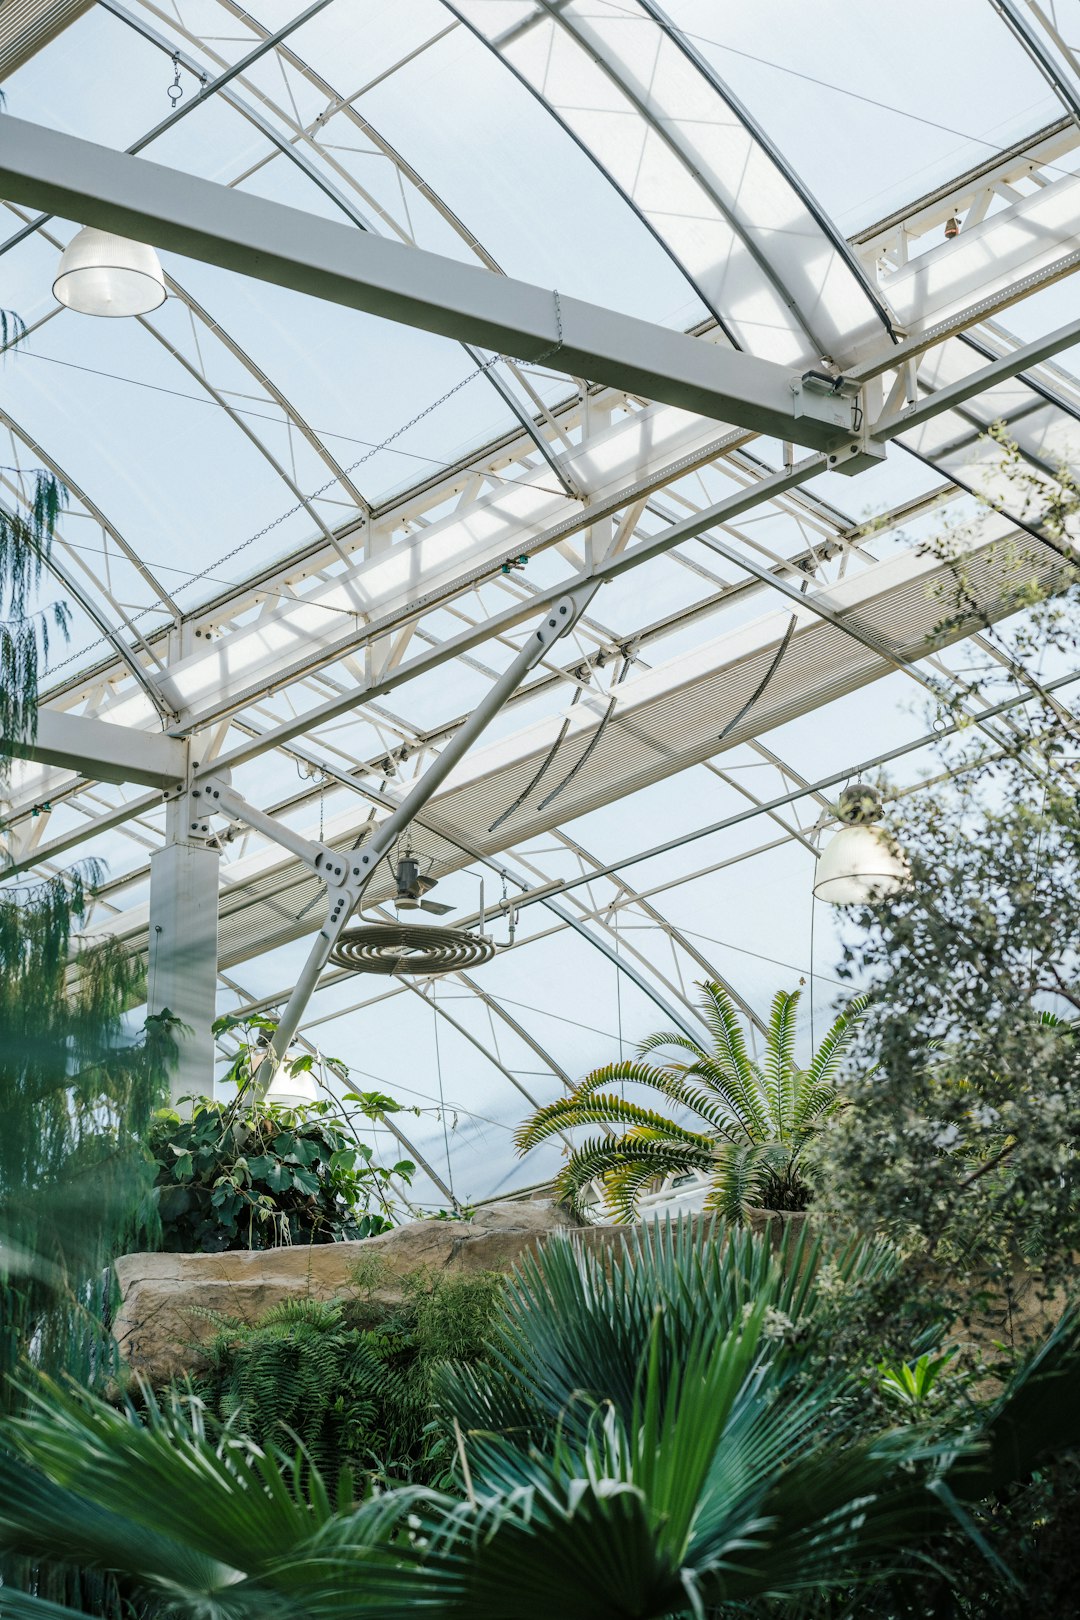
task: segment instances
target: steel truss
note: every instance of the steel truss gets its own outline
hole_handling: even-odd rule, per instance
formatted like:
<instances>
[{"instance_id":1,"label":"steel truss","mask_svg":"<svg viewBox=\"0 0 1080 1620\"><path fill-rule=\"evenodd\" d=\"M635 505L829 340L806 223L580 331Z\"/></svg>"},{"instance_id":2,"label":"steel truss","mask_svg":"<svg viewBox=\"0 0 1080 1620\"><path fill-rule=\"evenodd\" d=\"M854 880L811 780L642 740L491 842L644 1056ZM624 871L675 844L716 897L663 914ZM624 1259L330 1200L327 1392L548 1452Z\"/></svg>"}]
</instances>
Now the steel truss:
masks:
<instances>
[{"instance_id":1,"label":"steel truss","mask_svg":"<svg viewBox=\"0 0 1080 1620\"><path fill-rule=\"evenodd\" d=\"M508 555L549 553L565 564L557 589L579 574L618 576L650 542L703 593L684 609L642 626L583 617L574 658L544 665L523 691L523 704L548 691L601 692L613 659L643 670L648 647L682 622L708 624L745 593L804 597L811 611L826 606L831 586L873 564L875 537L757 459L750 432L689 421L627 389L576 385L556 412L543 409L520 371L504 395L518 423L496 443L382 509L373 509L265 370L174 282L170 289L302 440L352 508L344 524L312 500L216 383L196 340L187 352L145 323L168 354L264 456L287 495L307 512L314 534L284 562L184 613L86 493L73 493L105 544L153 592L153 612L136 619L77 547L58 549L89 581L86 606L114 650L49 693L56 714L150 729L158 716L201 757L199 769L230 758L238 768L271 754L313 773L308 785L268 808L312 814L333 781L377 803L380 784L421 776L461 723L427 734L385 701L418 675L456 657L487 683L518 644L518 628L552 596L500 567ZM939 468L942 481L931 494L888 515L879 534L984 486L988 466L981 433L998 412L994 385L1018 377L1005 414L1029 464L1045 472L1080 414L1080 385L1051 358L1077 339L1072 327L1027 350L998 319L1012 304L1080 267L1068 240L1080 223L1080 189L1060 169L1080 143L1075 117L1076 63L1041 6L991 1L1016 33L1017 16L1071 115L845 243L824 230L865 311L848 353L794 308L800 340L847 365L865 386L881 378L872 430ZM517 906L546 905L551 928L574 927L661 998L680 1023L692 1005L692 977L716 968L624 874L637 852L613 869L555 828L552 837L579 866L576 881L550 874L532 840L483 859L518 876ZM19 867L40 872L107 829L120 829L133 863L103 887L96 921L124 934L127 895L145 881L144 853L166 837L159 795L56 769L17 771L7 832ZM271 160L295 162L355 226L371 226L361 182L291 109L239 72L214 92L267 138ZM283 41L268 47L379 148L490 269L497 268L464 226L358 111ZM760 744L781 790L753 796L742 816L772 819L778 843L808 842L814 829L788 820L787 809L806 803L821 812L827 781L808 785ZM691 171L695 156L617 58L601 50L598 66L675 164ZM738 490L798 527L803 547L795 554L762 553L756 529L724 515L694 526ZM583 7L541 5L530 26L557 28L578 50L605 44ZM421 598L380 586L379 562L408 548L429 588ZM796 178L701 61L692 64L805 203ZM428 562L482 515L489 539L439 575ZM1043 238L1023 262L994 254L1004 214ZM705 311L704 334L719 322L724 306L696 268L668 241ZM568 1077L495 998L473 985L490 1014L516 1030L559 1082ZM230 906L240 900L229 870L266 848L253 835L228 845L223 870ZM260 663L243 654L270 624L284 631L286 651ZM59 466L7 418L20 463ZM662 936L671 967L627 937L639 924ZM715 176L702 193L737 234L740 227ZM166 50L170 38L111 0L109 8ZM210 681L222 643L236 649L235 674ZM646 4L641 16L681 50L658 6ZM378 229L413 243L408 227L376 208ZM792 291L781 265L758 265L782 296ZM609 158L575 132L577 143L614 180ZM206 41L186 36L204 60L230 71ZM144 1L140 8L177 36L176 20ZM926 246L955 217L962 226L950 243ZM516 41L484 38L484 45L508 61ZM666 227L622 191L658 239ZM478 34L476 7L447 7ZM221 3L257 37L259 29L232 0ZM704 765L745 794L739 779L714 760ZM923 298L928 264L938 272L933 300ZM905 676L923 674L886 647ZM13 505L25 496L16 479L7 488ZM669 529L682 536L677 550L663 542ZM1050 193L1058 214L1045 230Z\"/></svg>"}]
</instances>

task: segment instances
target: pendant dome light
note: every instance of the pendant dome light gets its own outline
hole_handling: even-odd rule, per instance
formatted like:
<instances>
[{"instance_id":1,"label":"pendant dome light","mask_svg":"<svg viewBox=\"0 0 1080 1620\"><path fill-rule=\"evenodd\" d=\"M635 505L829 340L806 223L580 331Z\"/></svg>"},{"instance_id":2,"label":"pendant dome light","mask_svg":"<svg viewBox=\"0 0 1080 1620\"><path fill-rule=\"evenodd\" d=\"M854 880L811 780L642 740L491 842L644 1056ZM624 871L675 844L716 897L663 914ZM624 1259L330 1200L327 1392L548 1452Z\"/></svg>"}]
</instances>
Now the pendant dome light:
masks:
<instances>
[{"instance_id":1,"label":"pendant dome light","mask_svg":"<svg viewBox=\"0 0 1080 1620\"><path fill-rule=\"evenodd\" d=\"M290 1048L285 1057L278 1065L261 1101L289 1108L305 1108L319 1101L319 1089L314 1074L308 1068L292 1074L291 1066L307 1054L298 1046ZM271 1051L269 1040L251 1054L250 1073L253 1081L264 1062L270 1059Z\"/></svg>"},{"instance_id":2,"label":"pendant dome light","mask_svg":"<svg viewBox=\"0 0 1080 1620\"><path fill-rule=\"evenodd\" d=\"M127 317L147 314L161 306L167 296L163 273L155 250L150 246L92 227L86 227L79 231L63 251L53 285L53 293L59 303L79 313L107 317Z\"/></svg>"},{"instance_id":3,"label":"pendant dome light","mask_svg":"<svg viewBox=\"0 0 1080 1620\"><path fill-rule=\"evenodd\" d=\"M314 1075L306 1069L294 1074L288 1070L291 1063L300 1053L290 1053L284 1062L280 1064L265 1094L264 1100L269 1103L290 1108L305 1108L319 1101L319 1091Z\"/></svg>"},{"instance_id":4,"label":"pendant dome light","mask_svg":"<svg viewBox=\"0 0 1080 1620\"><path fill-rule=\"evenodd\" d=\"M844 824L818 856L813 889L814 898L835 905L853 905L875 903L896 892L909 880L910 872L907 863L883 829L874 825L880 818L882 811L880 794L871 786L856 782L843 790L837 810L838 817Z\"/></svg>"}]
</instances>

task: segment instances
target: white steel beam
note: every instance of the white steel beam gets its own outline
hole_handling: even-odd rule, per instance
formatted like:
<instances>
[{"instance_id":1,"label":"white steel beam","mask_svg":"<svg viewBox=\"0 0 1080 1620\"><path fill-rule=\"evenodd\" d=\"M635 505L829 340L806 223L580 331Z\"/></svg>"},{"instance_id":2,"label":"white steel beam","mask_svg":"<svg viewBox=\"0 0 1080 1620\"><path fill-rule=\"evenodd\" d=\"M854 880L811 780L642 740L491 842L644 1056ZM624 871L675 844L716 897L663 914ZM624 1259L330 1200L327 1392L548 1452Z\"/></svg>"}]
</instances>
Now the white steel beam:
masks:
<instances>
[{"instance_id":1,"label":"white steel beam","mask_svg":"<svg viewBox=\"0 0 1080 1620\"><path fill-rule=\"evenodd\" d=\"M871 437L878 442L890 440L924 421L937 416L985 393L1001 382L1012 378L1065 349L1080 343L1080 320L1073 320L1043 337L1020 347L988 365L942 387L921 401L879 419L871 431Z\"/></svg>"},{"instance_id":2,"label":"white steel beam","mask_svg":"<svg viewBox=\"0 0 1080 1620\"><path fill-rule=\"evenodd\" d=\"M39 711L36 736L32 739L3 739L3 751L45 766L76 772L94 780L106 782L129 782L174 791L183 786L187 768L188 743L161 734L137 730L58 710L44 709Z\"/></svg>"},{"instance_id":3,"label":"white steel beam","mask_svg":"<svg viewBox=\"0 0 1080 1620\"><path fill-rule=\"evenodd\" d=\"M38 207L230 270L451 338L535 361L547 358L568 374L598 379L646 397L820 450L834 449L854 431L855 402L797 393L798 375L792 369L485 270L374 235L25 121L6 116L0 166L0 192L12 201Z\"/></svg>"}]
</instances>

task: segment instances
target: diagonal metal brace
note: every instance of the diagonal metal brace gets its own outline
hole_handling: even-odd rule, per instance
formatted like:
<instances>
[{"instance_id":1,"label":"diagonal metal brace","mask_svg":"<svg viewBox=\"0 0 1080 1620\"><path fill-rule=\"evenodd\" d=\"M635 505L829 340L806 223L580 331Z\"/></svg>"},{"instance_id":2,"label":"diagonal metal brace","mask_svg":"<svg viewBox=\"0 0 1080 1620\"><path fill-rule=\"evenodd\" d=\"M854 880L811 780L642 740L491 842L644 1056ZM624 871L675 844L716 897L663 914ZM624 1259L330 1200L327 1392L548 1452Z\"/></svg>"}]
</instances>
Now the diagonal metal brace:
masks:
<instances>
[{"instance_id":1,"label":"diagonal metal brace","mask_svg":"<svg viewBox=\"0 0 1080 1620\"><path fill-rule=\"evenodd\" d=\"M328 912L281 1017L272 1044L272 1059L260 1066L259 1089L265 1092L276 1069L288 1050L333 947L379 866L404 830L428 802L551 646L573 628L598 590L601 581L589 579L556 601L509 665L396 810L379 824L364 847L343 853L307 839L247 801L231 787L226 776L209 774L191 791L198 796L198 815L206 819L217 812L243 821L304 860L327 884Z\"/></svg>"}]
</instances>

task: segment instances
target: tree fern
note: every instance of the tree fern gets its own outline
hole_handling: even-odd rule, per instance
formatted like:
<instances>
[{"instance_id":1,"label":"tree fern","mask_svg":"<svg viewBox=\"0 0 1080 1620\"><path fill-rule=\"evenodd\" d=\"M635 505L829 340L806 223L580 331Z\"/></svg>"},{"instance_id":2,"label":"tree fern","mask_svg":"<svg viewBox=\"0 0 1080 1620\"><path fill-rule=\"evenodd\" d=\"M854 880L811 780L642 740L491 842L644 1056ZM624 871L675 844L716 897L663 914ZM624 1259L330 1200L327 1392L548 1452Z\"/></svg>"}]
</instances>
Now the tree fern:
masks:
<instances>
[{"instance_id":1,"label":"tree fern","mask_svg":"<svg viewBox=\"0 0 1080 1620\"><path fill-rule=\"evenodd\" d=\"M583 1215L591 1188L598 1185L607 1212L618 1221L634 1220L643 1195L669 1178L700 1170L711 1178L708 1206L734 1221L744 1220L750 1207L803 1210L813 1197L805 1155L811 1139L844 1103L834 1081L864 1008L864 999L856 998L833 1024L805 1070L796 1064L795 1049L799 991L779 992L773 1000L761 1062L748 1055L737 1009L722 985L703 984L702 1016L715 1041L708 1049L680 1032L662 1031L644 1038L634 1058L603 1066L583 1078L573 1091L540 1109L521 1125L514 1140L522 1153L555 1135L596 1124L615 1128L610 1135L588 1139L573 1150L555 1181L559 1195L576 1212ZM611 1088L616 1084L641 1086L661 1094L683 1117L647 1108Z\"/></svg>"}]
</instances>

